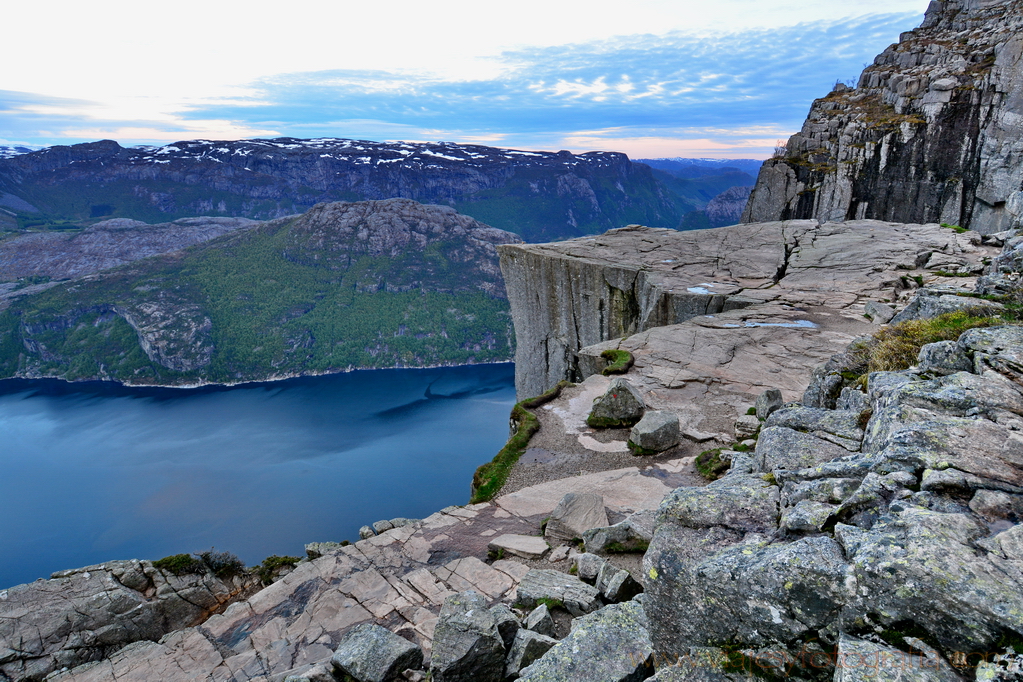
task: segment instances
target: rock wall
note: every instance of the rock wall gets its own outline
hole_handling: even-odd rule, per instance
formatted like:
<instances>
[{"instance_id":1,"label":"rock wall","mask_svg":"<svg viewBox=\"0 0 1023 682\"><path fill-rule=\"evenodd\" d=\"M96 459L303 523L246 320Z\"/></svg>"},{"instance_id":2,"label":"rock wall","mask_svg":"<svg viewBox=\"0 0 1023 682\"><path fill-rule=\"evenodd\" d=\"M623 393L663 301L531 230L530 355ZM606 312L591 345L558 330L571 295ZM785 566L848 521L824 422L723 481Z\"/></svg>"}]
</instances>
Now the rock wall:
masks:
<instances>
[{"instance_id":1,"label":"rock wall","mask_svg":"<svg viewBox=\"0 0 1023 682\"><path fill-rule=\"evenodd\" d=\"M1023 3L1019 0L934 0L920 28L904 34L864 70L855 89L838 84L828 96L815 101L802 128L775 157L764 164L742 218L743 222L814 218L829 221L871 218L899 222L942 222L969 227L985 234L1007 229L1011 218L1006 205L1023 184Z\"/></svg>"}]
</instances>

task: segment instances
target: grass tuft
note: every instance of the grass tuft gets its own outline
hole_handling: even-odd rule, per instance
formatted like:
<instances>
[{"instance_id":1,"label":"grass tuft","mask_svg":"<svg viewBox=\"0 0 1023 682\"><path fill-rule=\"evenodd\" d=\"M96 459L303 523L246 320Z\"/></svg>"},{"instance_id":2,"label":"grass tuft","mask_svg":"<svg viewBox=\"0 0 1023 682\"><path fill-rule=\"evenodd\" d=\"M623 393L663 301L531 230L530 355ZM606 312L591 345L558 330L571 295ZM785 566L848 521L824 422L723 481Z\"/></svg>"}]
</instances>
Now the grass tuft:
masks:
<instances>
[{"instance_id":1,"label":"grass tuft","mask_svg":"<svg viewBox=\"0 0 1023 682\"><path fill-rule=\"evenodd\" d=\"M720 454L724 448L717 448L701 452L697 457L694 464L698 472L702 476L706 479L712 481L717 479L724 475L731 464L720 459Z\"/></svg>"},{"instance_id":2,"label":"grass tuft","mask_svg":"<svg viewBox=\"0 0 1023 682\"><path fill-rule=\"evenodd\" d=\"M256 569L257 574L264 585L271 584L276 573L280 568L285 567L293 568L302 560L298 557L272 555L263 560L262 564Z\"/></svg>"},{"instance_id":3,"label":"grass tuft","mask_svg":"<svg viewBox=\"0 0 1023 682\"><path fill-rule=\"evenodd\" d=\"M634 357L629 351L617 349L609 349L601 352L601 357L609 361L609 365L603 369L602 374L606 376L614 374L624 374L634 365Z\"/></svg>"},{"instance_id":4,"label":"grass tuft","mask_svg":"<svg viewBox=\"0 0 1023 682\"><path fill-rule=\"evenodd\" d=\"M512 469L526 449L531 438L540 428L539 419L530 411L558 397L563 388L572 384L566 381L560 381L556 386L539 396L522 401L516 404L511 413L511 419L519 425L515 433L495 456L492 461L481 465L475 472L472 483L471 504L489 501L500 491Z\"/></svg>"}]
</instances>

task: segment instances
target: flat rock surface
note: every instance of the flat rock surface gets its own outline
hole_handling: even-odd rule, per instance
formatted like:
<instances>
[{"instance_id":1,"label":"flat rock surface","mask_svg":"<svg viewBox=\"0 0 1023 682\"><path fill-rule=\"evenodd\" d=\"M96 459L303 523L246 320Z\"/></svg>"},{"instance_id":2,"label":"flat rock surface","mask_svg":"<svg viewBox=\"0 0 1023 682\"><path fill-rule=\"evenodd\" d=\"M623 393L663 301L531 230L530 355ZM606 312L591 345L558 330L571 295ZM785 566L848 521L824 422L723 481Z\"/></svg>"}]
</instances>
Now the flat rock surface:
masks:
<instances>
[{"instance_id":1,"label":"flat rock surface","mask_svg":"<svg viewBox=\"0 0 1023 682\"><path fill-rule=\"evenodd\" d=\"M644 475L636 467L576 477L560 485L551 483L497 498L493 503L447 508L414 525L396 528L348 546L329 549L319 559L299 564L293 572L249 598L206 620L202 625L173 633L159 642L138 642L100 662L79 667L54 677L61 682L147 682L152 680L233 679L266 682L328 662L344 635L358 623L376 623L416 643L429 655L439 610L447 596L473 589L491 602L513 602L520 581L537 561L510 559L485 563L489 542L504 534L535 536L544 517L548 517L568 490L602 494L610 511L620 514L656 509L670 487L661 482L672 472L651 465L660 475ZM571 561L553 564L541 560L542 565L568 571Z\"/></svg>"}]
</instances>

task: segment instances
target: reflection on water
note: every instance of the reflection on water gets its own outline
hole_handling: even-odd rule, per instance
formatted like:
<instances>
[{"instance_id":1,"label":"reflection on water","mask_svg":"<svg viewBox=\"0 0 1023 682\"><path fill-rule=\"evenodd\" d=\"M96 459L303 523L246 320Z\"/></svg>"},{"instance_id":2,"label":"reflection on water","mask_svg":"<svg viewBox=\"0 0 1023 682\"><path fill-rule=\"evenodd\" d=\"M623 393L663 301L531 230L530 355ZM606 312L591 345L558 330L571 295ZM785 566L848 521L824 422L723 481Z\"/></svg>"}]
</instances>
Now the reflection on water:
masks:
<instances>
[{"instance_id":1,"label":"reflection on water","mask_svg":"<svg viewBox=\"0 0 1023 682\"><path fill-rule=\"evenodd\" d=\"M384 518L425 516L447 505L467 503L472 471L498 451L507 437L507 418L514 401L512 364L418 370L378 370L228 388L178 389L131 389L105 383L71 384L55 381L0 381L0 582L0 588L48 576L53 571L122 558L151 558L214 547L234 552L251 565L271 554L303 555L305 542L356 539L359 526Z\"/></svg>"}]
</instances>

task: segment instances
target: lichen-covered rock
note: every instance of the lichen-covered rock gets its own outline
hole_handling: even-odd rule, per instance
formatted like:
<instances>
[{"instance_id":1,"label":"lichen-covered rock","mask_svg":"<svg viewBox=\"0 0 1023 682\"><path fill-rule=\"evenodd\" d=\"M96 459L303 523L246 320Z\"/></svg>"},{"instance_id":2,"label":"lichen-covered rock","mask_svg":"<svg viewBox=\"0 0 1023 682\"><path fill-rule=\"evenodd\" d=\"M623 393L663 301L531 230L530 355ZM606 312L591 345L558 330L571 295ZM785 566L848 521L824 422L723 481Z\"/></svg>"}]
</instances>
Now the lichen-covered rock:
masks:
<instances>
[{"instance_id":1,"label":"lichen-covered rock","mask_svg":"<svg viewBox=\"0 0 1023 682\"><path fill-rule=\"evenodd\" d=\"M664 411L647 411L642 418L631 430L629 442L638 447L640 451L661 452L677 445L680 441L680 429L678 416L674 412Z\"/></svg>"},{"instance_id":2,"label":"lichen-covered rock","mask_svg":"<svg viewBox=\"0 0 1023 682\"><path fill-rule=\"evenodd\" d=\"M754 460L760 471L769 472L778 469L801 469L819 465L849 455L849 450L842 446L816 436L780 426L772 426L763 429L758 440L754 455Z\"/></svg>"},{"instance_id":3,"label":"lichen-covered rock","mask_svg":"<svg viewBox=\"0 0 1023 682\"><path fill-rule=\"evenodd\" d=\"M531 629L525 629L517 632L517 633L507 655L505 672L506 678L516 679L522 669L528 666L545 654L559 642L551 636Z\"/></svg>"},{"instance_id":4,"label":"lichen-covered rock","mask_svg":"<svg viewBox=\"0 0 1023 682\"><path fill-rule=\"evenodd\" d=\"M521 671L519 679L532 682L637 682L652 676L654 652L648 632L647 616L639 603L632 601L608 606L574 621L571 633L534 663Z\"/></svg>"},{"instance_id":5,"label":"lichen-covered rock","mask_svg":"<svg viewBox=\"0 0 1023 682\"><path fill-rule=\"evenodd\" d=\"M595 583L601 569L607 563L604 558L592 553L587 552L576 555L575 562L578 578L591 584Z\"/></svg>"},{"instance_id":6,"label":"lichen-covered rock","mask_svg":"<svg viewBox=\"0 0 1023 682\"><path fill-rule=\"evenodd\" d=\"M755 647L776 645L802 639L808 633L832 629L854 586L847 581L848 567L841 546L828 536L807 537L790 543L772 544L753 538L732 545L707 556L692 557L691 549L674 546L673 535L661 526L644 560L644 569L647 576L644 607L650 620L651 636L657 651L674 657L688 653L689 647L736 641Z\"/></svg>"},{"instance_id":7,"label":"lichen-covered rock","mask_svg":"<svg viewBox=\"0 0 1023 682\"><path fill-rule=\"evenodd\" d=\"M336 668L359 682L394 682L406 669L419 669L423 663L423 653L420 647L380 626L372 623L363 623L352 628L343 638L331 660Z\"/></svg>"},{"instance_id":8,"label":"lichen-covered rock","mask_svg":"<svg viewBox=\"0 0 1023 682\"><path fill-rule=\"evenodd\" d=\"M577 577L553 570L545 569L532 569L523 577L518 586L517 603L526 608L532 608L542 600L550 600L560 602L568 612L576 617L597 610L601 604L598 590Z\"/></svg>"},{"instance_id":9,"label":"lichen-covered rock","mask_svg":"<svg viewBox=\"0 0 1023 682\"><path fill-rule=\"evenodd\" d=\"M864 427L860 424L860 411L838 409L830 410L801 406L797 406L778 410L765 422L765 427L783 427L810 434L836 444L850 451L858 451L864 434Z\"/></svg>"},{"instance_id":10,"label":"lichen-covered rock","mask_svg":"<svg viewBox=\"0 0 1023 682\"><path fill-rule=\"evenodd\" d=\"M779 514L779 488L769 482L761 475L735 474L719 479L703 487L681 487L668 494L661 503L659 514L662 525L668 523L690 528L723 527L745 532L756 531L772 531L776 528Z\"/></svg>"},{"instance_id":11,"label":"lichen-covered rock","mask_svg":"<svg viewBox=\"0 0 1023 682\"><path fill-rule=\"evenodd\" d=\"M803 500L783 513L780 524L782 528L791 532L804 532L809 533L821 531L824 526L836 510L838 506L809 500Z\"/></svg>"},{"instance_id":12,"label":"lichen-covered rock","mask_svg":"<svg viewBox=\"0 0 1023 682\"><path fill-rule=\"evenodd\" d=\"M643 591L643 587L633 578L628 571L618 568L607 562L599 572L595 585L605 600L609 603L616 603L630 600Z\"/></svg>"},{"instance_id":13,"label":"lichen-covered rock","mask_svg":"<svg viewBox=\"0 0 1023 682\"><path fill-rule=\"evenodd\" d=\"M756 436L761 427L760 420L754 415L742 415L735 421L734 428L734 435L737 441L741 441Z\"/></svg>"},{"instance_id":14,"label":"lichen-covered rock","mask_svg":"<svg viewBox=\"0 0 1023 682\"><path fill-rule=\"evenodd\" d=\"M621 377L617 377L612 380L605 393L595 401L587 420L589 426L597 428L620 427L630 427L640 421L645 410L645 402L637 390L625 379Z\"/></svg>"},{"instance_id":15,"label":"lichen-covered rock","mask_svg":"<svg viewBox=\"0 0 1023 682\"><path fill-rule=\"evenodd\" d=\"M503 677L506 651L494 615L488 608L487 600L472 590L447 597L442 606L434 634L430 671L437 682L501 682Z\"/></svg>"},{"instance_id":16,"label":"lichen-covered rock","mask_svg":"<svg viewBox=\"0 0 1023 682\"><path fill-rule=\"evenodd\" d=\"M917 360L919 372L945 375L963 371L971 371L974 365L973 359L961 350L956 341L943 341L923 345L919 351Z\"/></svg>"},{"instance_id":17,"label":"lichen-covered rock","mask_svg":"<svg viewBox=\"0 0 1023 682\"><path fill-rule=\"evenodd\" d=\"M557 540L571 541L575 538L581 538L586 531L592 528L608 526L608 519L603 497L594 493L567 493L558 504L548 519L544 533L545 537Z\"/></svg>"},{"instance_id":18,"label":"lichen-covered rock","mask_svg":"<svg viewBox=\"0 0 1023 682\"><path fill-rule=\"evenodd\" d=\"M928 651L922 651L918 648L912 653L874 642L861 639L842 633L839 639L834 682L899 682L912 680L916 682L962 682L962 677L930 647L923 646Z\"/></svg>"}]
</instances>

